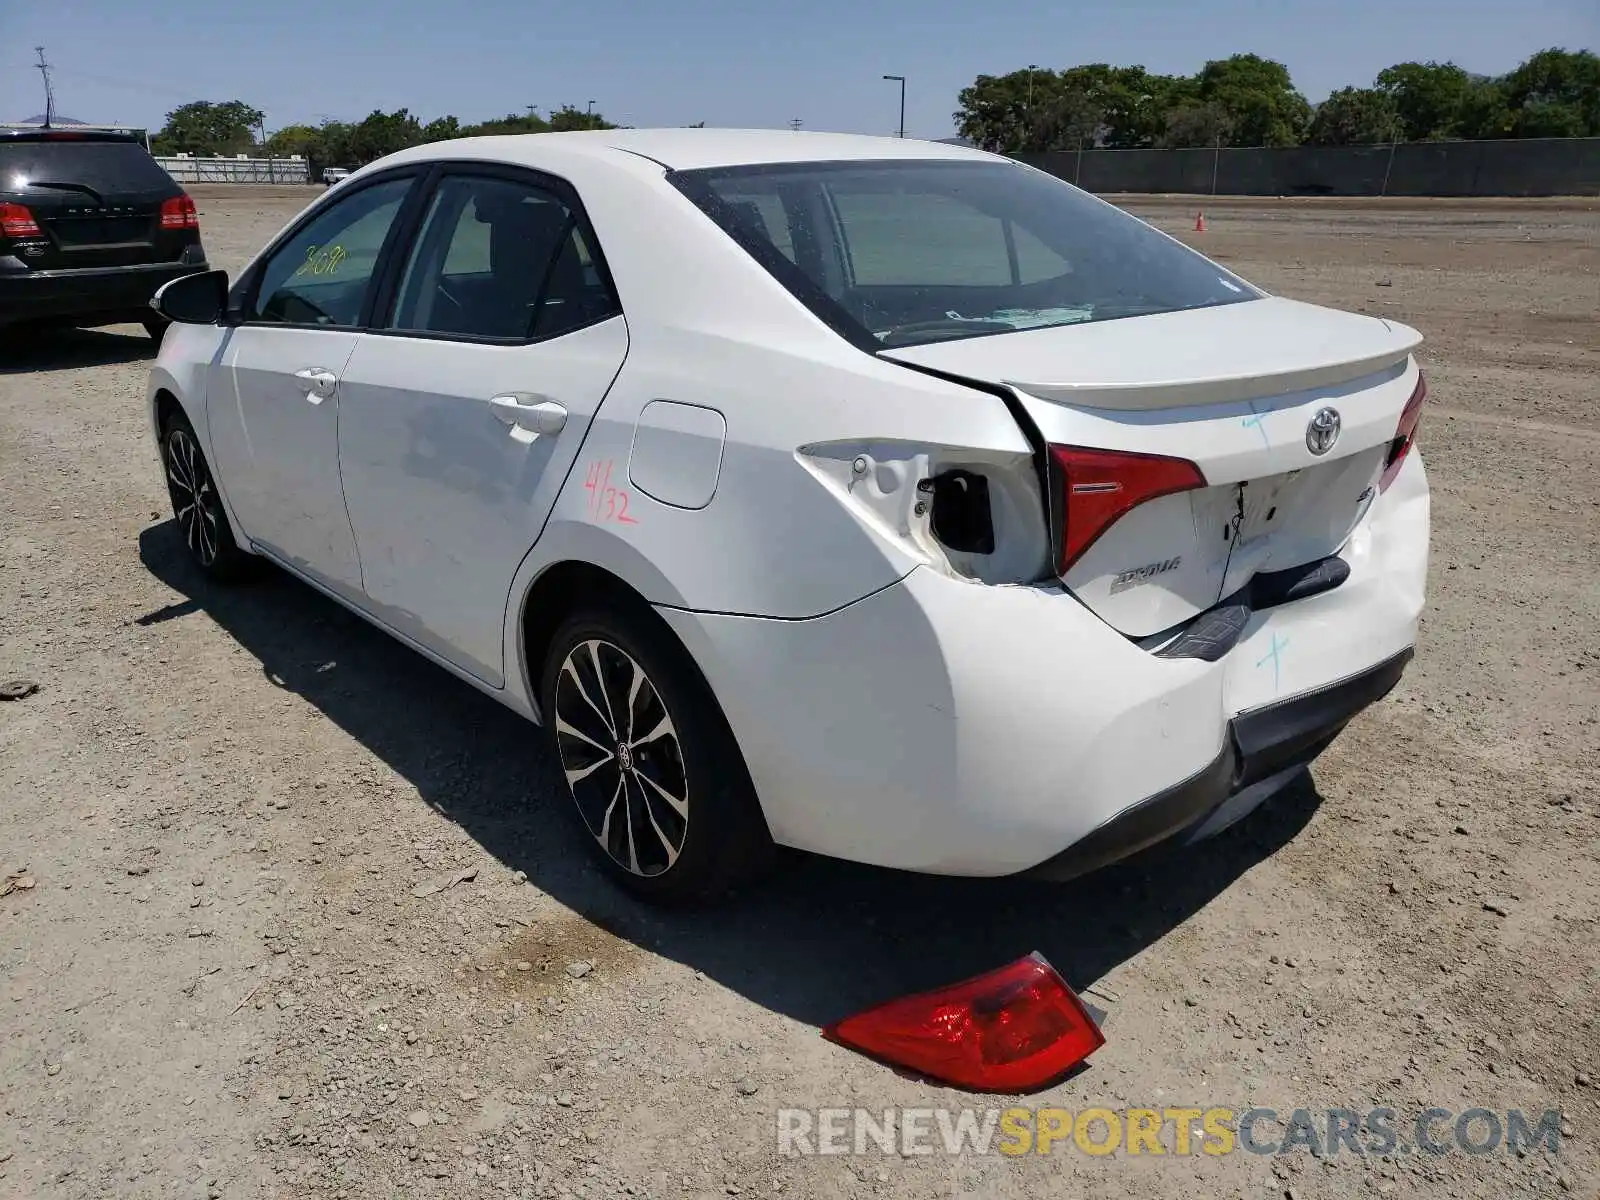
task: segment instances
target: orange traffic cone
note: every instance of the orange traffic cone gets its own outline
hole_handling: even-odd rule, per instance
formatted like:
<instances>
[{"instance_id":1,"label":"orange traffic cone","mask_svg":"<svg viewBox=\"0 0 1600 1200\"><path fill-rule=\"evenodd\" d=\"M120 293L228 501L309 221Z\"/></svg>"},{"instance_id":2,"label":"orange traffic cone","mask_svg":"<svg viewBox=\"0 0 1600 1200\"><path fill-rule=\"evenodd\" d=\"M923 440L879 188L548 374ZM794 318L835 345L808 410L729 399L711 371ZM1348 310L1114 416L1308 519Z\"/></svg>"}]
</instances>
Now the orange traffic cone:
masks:
<instances>
[{"instance_id":1,"label":"orange traffic cone","mask_svg":"<svg viewBox=\"0 0 1600 1200\"><path fill-rule=\"evenodd\" d=\"M1202 233L1206 231L1206 224L1203 210L1200 210L1197 214L1193 232Z\"/></svg>"}]
</instances>

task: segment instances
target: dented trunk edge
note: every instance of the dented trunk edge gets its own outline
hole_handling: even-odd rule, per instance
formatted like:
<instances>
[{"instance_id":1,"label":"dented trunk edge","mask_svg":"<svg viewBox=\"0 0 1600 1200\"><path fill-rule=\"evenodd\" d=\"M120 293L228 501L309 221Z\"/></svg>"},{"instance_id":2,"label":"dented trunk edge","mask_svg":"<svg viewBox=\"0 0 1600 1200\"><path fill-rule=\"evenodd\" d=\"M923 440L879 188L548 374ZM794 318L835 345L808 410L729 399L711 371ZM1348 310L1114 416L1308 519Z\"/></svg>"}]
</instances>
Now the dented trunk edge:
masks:
<instances>
[{"instance_id":1,"label":"dented trunk edge","mask_svg":"<svg viewBox=\"0 0 1600 1200\"><path fill-rule=\"evenodd\" d=\"M1061 488L1054 486L1052 461L1049 453L1048 442L1015 389L1006 385L981 380L879 353L881 360L940 380L995 396L1004 404L1032 449L1036 482L1045 509L1047 546L1053 547L1059 544L1064 525ZM1053 558L1047 558L1043 571L1034 579L1016 581L1025 583L1053 577Z\"/></svg>"}]
</instances>

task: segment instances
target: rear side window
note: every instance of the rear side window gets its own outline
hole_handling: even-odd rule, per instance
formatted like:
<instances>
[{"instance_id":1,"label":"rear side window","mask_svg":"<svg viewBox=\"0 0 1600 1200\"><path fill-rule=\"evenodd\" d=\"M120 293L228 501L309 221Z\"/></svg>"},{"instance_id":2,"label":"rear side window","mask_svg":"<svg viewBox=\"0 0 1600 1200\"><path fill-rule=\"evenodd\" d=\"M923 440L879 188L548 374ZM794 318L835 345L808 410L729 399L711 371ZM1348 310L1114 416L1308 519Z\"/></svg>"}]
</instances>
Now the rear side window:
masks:
<instances>
[{"instance_id":1,"label":"rear side window","mask_svg":"<svg viewBox=\"0 0 1600 1200\"><path fill-rule=\"evenodd\" d=\"M555 336L615 314L620 311L576 214L560 196L534 183L494 176L446 175L439 184L400 282L392 330L452 337L518 342Z\"/></svg>"},{"instance_id":2,"label":"rear side window","mask_svg":"<svg viewBox=\"0 0 1600 1200\"><path fill-rule=\"evenodd\" d=\"M1120 318L1253 300L1261 293L1198 254L1121 211L1042 173L1012 163L963 160L894 160L781 164L675 172L670 180L821 318L865 349L913 345L980 335Z\"/></svg>"},{"instance_id":3,"label":"rear side window","mask_svg":"<svg viewBox=\"0 0 1600 1200\"><path fill-rule=\"evenodd\" d=\"M67 183L85 186L104 196L129 193L170 192L177 189L173 179L135 142L83 140L40 141L0 139L0 191L19 194L34 190L59 191L40 186L51 183Z\"/></svg>"}]
</instances>

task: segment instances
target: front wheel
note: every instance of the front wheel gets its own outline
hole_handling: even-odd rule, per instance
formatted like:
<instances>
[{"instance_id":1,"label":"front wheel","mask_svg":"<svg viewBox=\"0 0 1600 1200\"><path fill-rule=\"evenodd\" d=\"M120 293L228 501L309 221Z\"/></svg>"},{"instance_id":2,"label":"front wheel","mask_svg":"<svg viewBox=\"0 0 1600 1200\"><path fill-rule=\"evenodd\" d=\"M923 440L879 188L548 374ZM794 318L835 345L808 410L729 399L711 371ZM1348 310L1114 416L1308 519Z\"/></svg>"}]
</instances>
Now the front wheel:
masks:
<instances>
[{"instance_id":1,"label":"front wheel","mask_svg":"<svg viewBox=\"0 0 1600 1200\"><path fill-rule=\"evenodd\" d=\"M742 756L715 699L690 658L652 611L611 605L575 612L560 625L550 646L542 674L541 700L575 812L593 851L614 879L637 895L662 903L713 899L767 872L775 851Z\"/></svg>"},{"instance_id":2,"label":"front wheel","mask_svg":"<svg viewBox=\"0 0 1600 1200\"><path fill-rule=\"evenodd\" d=\"M207 577L219 581L231 581L242 576L248 566L248 557L237 546L212 475L192 426L186 416L179 412L168 419L162 433L162 455L173 513L191 559Z\"/></svg>"}]
</instances>

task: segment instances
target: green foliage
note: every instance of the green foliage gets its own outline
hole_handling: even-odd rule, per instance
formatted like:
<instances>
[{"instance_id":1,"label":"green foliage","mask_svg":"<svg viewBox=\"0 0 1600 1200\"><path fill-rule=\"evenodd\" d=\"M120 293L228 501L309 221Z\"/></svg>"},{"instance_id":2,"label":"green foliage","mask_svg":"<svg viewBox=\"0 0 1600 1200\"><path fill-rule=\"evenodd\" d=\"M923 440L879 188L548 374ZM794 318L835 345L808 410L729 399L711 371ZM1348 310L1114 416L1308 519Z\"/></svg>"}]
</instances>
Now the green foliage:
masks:
<instances>
[{"instance_id":1,"label":"green foliage","mask_svg":"<svg viewBox=\"0 0 1600 1200\"><path fill-rule=\"evenodd\" d=\"M167 114L165 126L152 138L152 148L157 154L231 155L250 151L256 144L256 133L264 117L262 111L235 100L221 103L197 101L182 105Z\"/></svg>"},{"instance_id":2,"label":"green foliage","mask_svg":"<svg viewBox=\"0 0 1600 1200\"><path fill-rule=\"evenodd\" d=\"M422 139L427 142L450 140L462 136L462 131L458 121L452 114L444 117L437 118L422 128Z\"/></svg>"},{"instance_id":3,"label":"green foliage","mask_svg":"<svg viewBox=\"0 0 1600 1200\"><path fill-rule=\"evenodd\" d=\"M599 113L590 113L568 106L546 118L533 113L514 114L464 127L453 114L440 117L423 124L405 108L390 112L375 110L358 122L325 121L321 126L291 125L278 130L267 139L265 151L276 158L299 155L313 161L319 167L335 166L354 168L414 145L464 137L540 133L563 130L616 128ZM186 122L193 123L188 111L197 107L189 104L169 115L169 126L156 141L156 153L171 153L188 148L186 143L163 141L173 126L173 118L182 114ZM235 105L259 127L261 114L237 102L205 108L231 110ZM235 140L241 153L252 147L248 126Z\"/></svg>"},{"instance_id":4,"label":"green foliage","mask_svg":"<svg viewBox=\"0 0 1600 1200\"><path fill-rule=\"evenodd\" d=\"M1500 81L1513 116L1513 132L1519 137L1600 135L1600 57L1589 51L1570 52L1562 49L1548 49L1537 53Z\"/></svg>"},{"instance_id":5,"label":"green foliage","mask_svg":"<svg viewBox=\"0 0 1600 1200\"><path fill-rule=\"evenodd\" d=\"M1376 78L1376 88L1390 97L1400 121L1404 140L1421 141L1459 136L1462 110L1475 84L1467 72L1453 63L1430 62L1425 63L1409 62L1394 65L1381 71Z\"/></svg>"},{"instance_id":6,"label":"green foliage","mask_svg":"<svg viewBox=\"0 0 1600 1200\"><path fill-rule=\"evenodd\" d=\"M1327 145L1379 144L1400 140L1401 122L1390 94L1378 89L1346 88L1332 93L1315 111L1305 139L1308 144Z\"/></svg>"},{"instance_id":7,"label":"green foliage","mask_svg":"<svg viewBox=\"0 0 1600 1200\"><path fill-rule=\"evenodd\" d=\"M1593 52L1552 49L1537 53L1511 73L1498 79L1474 77L1453 62L1405 62L1380 71L1373 88L1340 88L1314 112L1282 64L1248 53L1210 62L1192 77L1153 75L1140 66L1120 67L1099 63L1058 69L1034 67L999 75L981 75L958 95L957 132L987 150L1011 153L1090 147L1131 148L1154 146L1279 146L1301 144L1368 144L1394 140L1600 135L1600 60Z\"/></svg>"},{"instance_id":8,"label":"green foliage","mask_svg":"<svg viewBox=\"0 0 1600 1200\"><path fill-rule=\"evenodd\" d=\"M1206 63L1198 76L1198 97L1201 102L1216 105L1229 116L1229 144L1241 146L1281 146L1299 144L1310 119L1310 104L1294 87L1286 65L1251 54L1242 54Z\"/></svg>"},{"instance_id":9,"label":"green foliage","mask_svg":"<svg viewBox=\"0 0 1600 1200\"><path fill-rule=\"evenodd\" d=\"M276 157L296 157L313 158L320 143L321 132L318 128L308 125L290 125L275 131L268 137L265 147L266 154Z\"/></svg>"},{"instance_id":10,"label":"green foliage","mask_svg":"<svg viewBox=\"0 0 1600 1200\"><path fill-rule=\"evenodd\" d=\"M959 134L988 149L1010 152L1073 148L1086 143L1120 149L1155 145L1165 129L1166 111L1178 98L1193 93L1193 81L1148 73L1142 66L1116 67L1101 63L1073 67L1060 72L1033 67L1002 76L981 76L958 96L962 109L954 115Z\"/></svg>"},{"instance_id":11,"label":"green foliage","mask_svg":"<svg viewBox=\"0 0 1600 1200\"><path fill-rule=\"evenodd\" d=\"M1234 126L1232 114L1217 101L1191 101L1166 113L1166 127L1159 145L1166 148L1218 147L1230 144Z\"/></svg>"}]
</instances>

